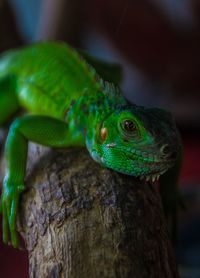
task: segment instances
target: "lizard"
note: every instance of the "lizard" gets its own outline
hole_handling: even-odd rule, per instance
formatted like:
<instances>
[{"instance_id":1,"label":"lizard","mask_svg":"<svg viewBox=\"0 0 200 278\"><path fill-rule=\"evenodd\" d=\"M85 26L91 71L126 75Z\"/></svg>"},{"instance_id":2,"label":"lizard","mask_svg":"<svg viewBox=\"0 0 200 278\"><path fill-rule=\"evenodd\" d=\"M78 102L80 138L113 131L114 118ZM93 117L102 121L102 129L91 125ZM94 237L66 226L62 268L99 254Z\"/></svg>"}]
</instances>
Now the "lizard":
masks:
<instances>
[{"instance_id":1,"label":"lizard","mask_svg":"<svg viewBox=\"0 0 200 278\"><path fill-rule=\"evenodd\" d=\"M180 168L181 146L179 133L174 119L170 112L160 108L149 108L137 105L129 101L124 97L119 85L120 75L120 68L114 65L109 65L83 52L78 51L63 42L40 42L18 49L10 50L0 55L0 126L4 124L8 118L20 108L22 108L29 113L16 118L10 126L5 146L6 173L4 178L1 199L1 211L3 218L3 241L6 245L11 242L13 247L18 248L19 244L16 221L20 197L25 188L24 179L25 181L28 145L29 141L54 148L66 148L70 146L86 146L92 158L103 166L123 174L135 176L147 182L154 182L158 180L168 180L175 192ZM166 195L169 184L164 185Z\"/></svg>"}]
</instances>

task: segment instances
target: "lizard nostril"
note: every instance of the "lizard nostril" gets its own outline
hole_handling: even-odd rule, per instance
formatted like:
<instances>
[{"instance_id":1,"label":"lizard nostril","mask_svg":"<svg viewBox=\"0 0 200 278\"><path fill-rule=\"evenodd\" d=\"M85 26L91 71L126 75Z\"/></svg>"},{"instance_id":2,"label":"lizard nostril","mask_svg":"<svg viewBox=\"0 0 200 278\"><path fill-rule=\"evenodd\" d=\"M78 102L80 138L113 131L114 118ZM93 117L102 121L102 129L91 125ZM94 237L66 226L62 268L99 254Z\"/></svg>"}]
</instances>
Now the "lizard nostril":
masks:
<instances>
[{"instance_id":1,"label":"lizard nostril","mask_svg":"<svg viewBox=\"0 0 200 278\"><path fill-rule=\"evenodd\" d=\"M169 155L171 153L170 149L171 149L169 145L168 144L164 144L166 145L163 145L160 149L161 154L165 156Z\"/></svg>"},{"instance_id":2,"label":"lizard nostril","mask_svg":"<svg viewBox=\"0 0 200 278\"><path fill-rule=\"evenodd\" d=\"M166 144L164 145L163 145L160 149L161 154L166 158L175 159L177 155L177 152L173 150L172 149L170 146L171 145Z\"/></svg>"}]
</instances>

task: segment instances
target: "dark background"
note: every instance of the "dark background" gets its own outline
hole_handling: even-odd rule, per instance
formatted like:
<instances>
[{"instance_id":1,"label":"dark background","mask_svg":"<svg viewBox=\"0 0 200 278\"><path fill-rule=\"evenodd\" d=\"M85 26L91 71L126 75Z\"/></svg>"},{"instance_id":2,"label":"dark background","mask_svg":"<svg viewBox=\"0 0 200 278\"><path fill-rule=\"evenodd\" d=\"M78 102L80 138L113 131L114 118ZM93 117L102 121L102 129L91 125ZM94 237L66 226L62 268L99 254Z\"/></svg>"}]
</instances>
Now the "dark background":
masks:
<instances>
[{"instance_id":1,"label":"dark background","mask_svg":"<svg viewBox=\"0 0 200 278\"><path fill-rule=\"evenodd\" d=\"M182 135L184 147L184 158L180 181L180 188L187 204L187 210L179 213L179 223L178 242L176 246L177 260L182 278L200 278L200 149L199 145L200 131L200 2L196 0L106 0L88 0L84 1L74 0L0 0L0 52L17 47L41 40L63 40L74 46L83 48L95 55L104 59L121 63L124 69L124 78L122 87L126 96L137 104L164 107L172 111L175 116ZM14 277L18 278L28 277L28 260L26 251L17 251L2 244L2 240L0 238L0 277Z\"/></svg>"}]
</instances>

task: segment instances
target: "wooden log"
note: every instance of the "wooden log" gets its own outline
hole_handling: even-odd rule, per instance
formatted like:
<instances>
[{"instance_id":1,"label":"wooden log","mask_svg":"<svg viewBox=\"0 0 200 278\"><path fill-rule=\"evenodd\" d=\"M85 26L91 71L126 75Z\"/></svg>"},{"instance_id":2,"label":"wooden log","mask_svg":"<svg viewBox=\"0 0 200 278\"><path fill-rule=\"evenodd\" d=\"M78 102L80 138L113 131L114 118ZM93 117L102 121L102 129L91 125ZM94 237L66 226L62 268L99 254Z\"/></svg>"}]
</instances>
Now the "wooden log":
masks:
<instances>
[{"instance_id":1,"label":"wooden log","mask_svg":"<svg viewBox=\"0 0 200 278\"><path fill-rule=\"evenodd\" d=\"M138 278L172 278L179 277L171 244L169 239L159 195L158 188L133 177L120 174L108 169L103 168L91 159L87 151L83 149L51 150L45 149L32 144L29 153L28 175L26 181L28 188L27 192L23 194L20 207L19 228L24 239L29 253L30 277L51 278L91 278L127 278L131 277Z\"/></svg>"}]
</instances>

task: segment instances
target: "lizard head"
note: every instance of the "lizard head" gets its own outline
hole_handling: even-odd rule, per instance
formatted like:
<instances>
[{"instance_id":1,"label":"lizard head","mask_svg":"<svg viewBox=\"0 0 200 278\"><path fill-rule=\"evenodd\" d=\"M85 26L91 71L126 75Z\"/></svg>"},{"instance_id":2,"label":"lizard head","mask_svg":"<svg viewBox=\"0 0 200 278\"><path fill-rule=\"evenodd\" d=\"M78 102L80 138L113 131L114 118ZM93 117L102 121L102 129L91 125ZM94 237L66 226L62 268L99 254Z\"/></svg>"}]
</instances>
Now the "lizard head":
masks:
<instances>
[{"instance_id":1,"label":"lizard head","mask_svg":"<svg viewBox=\"0 0 200 278\"><path fill-rule=\"evenodd\" d=\"M116 109L102 120L100 124L98 124L94 133L93 142L88 148L93 158L105 166L119 172L135 176L143 179L155 181L165 172L174 165L175 162L180 151L180 139L174 120L170 113L164 110L156 108L145 108L141 106L125 105Z\"/></svg>"}]
</instances>

